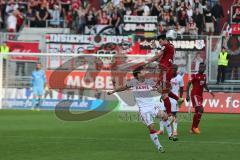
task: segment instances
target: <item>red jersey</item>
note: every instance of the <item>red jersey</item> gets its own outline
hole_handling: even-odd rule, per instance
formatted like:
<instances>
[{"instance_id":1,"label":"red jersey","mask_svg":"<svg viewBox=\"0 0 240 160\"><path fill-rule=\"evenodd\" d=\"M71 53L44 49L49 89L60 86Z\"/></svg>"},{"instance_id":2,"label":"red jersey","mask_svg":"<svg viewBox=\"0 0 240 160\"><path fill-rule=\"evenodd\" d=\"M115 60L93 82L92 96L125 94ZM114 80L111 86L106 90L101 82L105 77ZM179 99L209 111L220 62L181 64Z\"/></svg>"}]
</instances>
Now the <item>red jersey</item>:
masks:
<instances>
[{"instance_id":1,"label":"red jersey","mask_svg":"<svg viewBox=\"0 0 240 160\"><path fill-rule=\"evenodd\" d=\"M203 93L204 85L206 85L206 76L207 75L198 73L196 74L192 74L191 77L192 88L191 92L191 96L197 95L202 97Z\"/></svg>"},{"instance_id":2,"label":"red jersey","mask_svg":"<svg viewBox=\"0 0 240 160\"><path fill-rule=\"evenodd\" d=\"M168 68L172 68L174 55L175 54L175 50L174 45L170 44L172 43L168 43L163 45L161 50L163 51L163 56L160 61L159 64L161 67Z\"/></svg>"}]
</instances>

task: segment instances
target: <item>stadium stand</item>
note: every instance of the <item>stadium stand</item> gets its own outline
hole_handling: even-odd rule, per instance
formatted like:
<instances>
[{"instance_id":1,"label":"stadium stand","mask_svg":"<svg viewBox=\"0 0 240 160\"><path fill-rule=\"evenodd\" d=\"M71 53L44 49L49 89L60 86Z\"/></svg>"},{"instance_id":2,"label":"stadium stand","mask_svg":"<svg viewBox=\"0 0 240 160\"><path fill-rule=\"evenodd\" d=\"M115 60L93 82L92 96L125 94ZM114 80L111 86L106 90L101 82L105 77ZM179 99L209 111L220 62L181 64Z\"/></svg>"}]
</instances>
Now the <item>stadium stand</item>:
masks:
<instances>
[{"instance_id":1,"label":"stadium stand","mask_svg":"<svg viewBox=\"0 0 240 160\"><path fill-rule=\"evenodd\" d=\"M217 0L138 0L131 0L121 1L117 0L107 1L103 1L101 7L97 9L93 5L88 3L88 1L84 0L16 0L18 1L10 0L11 1L0 0L0 9L1 11L0 16L1 30L5 30L9 32L17 32L24 27L47 27L62 28L67 27L71 28L72 33L80 33L82 34L87 33L88 29L98 25L113 25L118 35L122 33L122 25L124 15L153 16L158 16L158 20L161 27L160 32L164 32L169 29L176 29L181 34L200 34L213 31L207 29L208 27L212 28L213 24L204 24L204 21L199 19L208 18L209 12L215 12L216 8L213 4ZM212 17L209 17L211 19L209 23L212 23ZM198 25L195 25L196 21ZM215 33L219 35L219 32Z\"/></svg>"}]
</instances>

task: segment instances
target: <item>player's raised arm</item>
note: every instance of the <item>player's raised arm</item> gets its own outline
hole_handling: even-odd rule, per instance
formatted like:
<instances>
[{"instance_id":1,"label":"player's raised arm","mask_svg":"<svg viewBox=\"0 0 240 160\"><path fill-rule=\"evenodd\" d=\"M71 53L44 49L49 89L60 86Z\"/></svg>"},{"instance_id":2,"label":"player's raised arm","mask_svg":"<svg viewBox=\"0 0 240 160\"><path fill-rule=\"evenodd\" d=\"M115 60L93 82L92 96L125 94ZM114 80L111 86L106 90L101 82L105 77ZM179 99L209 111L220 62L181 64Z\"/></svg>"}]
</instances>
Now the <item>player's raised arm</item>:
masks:
<instances>
[{"instance_id":1,"label":"player's raised arm","mask_svg":"<svg viewBox=\"0 0 240 160\"><path fill-rule=\"evenodd\" d=\"M144 66L145 66L156 61L158 61L162 58L163 54L163 53L161 50L160 53L157 54L153 57L150 59L146 61L148 62L145 62Z\"/></svg>"}]
</instances>

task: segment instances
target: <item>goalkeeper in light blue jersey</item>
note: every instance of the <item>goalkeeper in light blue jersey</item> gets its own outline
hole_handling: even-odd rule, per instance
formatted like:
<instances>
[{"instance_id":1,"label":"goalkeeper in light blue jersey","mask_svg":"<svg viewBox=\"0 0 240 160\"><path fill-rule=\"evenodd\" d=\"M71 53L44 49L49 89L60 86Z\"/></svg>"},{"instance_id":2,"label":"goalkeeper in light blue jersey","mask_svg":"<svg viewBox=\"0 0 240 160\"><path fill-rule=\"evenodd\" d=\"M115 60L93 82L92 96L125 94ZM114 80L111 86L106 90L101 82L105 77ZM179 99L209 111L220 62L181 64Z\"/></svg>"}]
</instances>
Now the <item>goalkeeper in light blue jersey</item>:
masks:
<instances>
[{"instance_id":1,"label":"goalkeeper in light blue jersey","mask_svg":"<svg viewBox=\"0 0 240 160\"><path fill-rule=\"evenodd\" d=\"M42 98L44 94L44 89L46 85L46 82L45 71L41 69L42 67L40 63L37 63L36 66L36 70L32 72L32 80L31 85L32 83L33 98L32 105L33 109L38 108L38 110L42 102Z\"/></svg>"}]
</instances>

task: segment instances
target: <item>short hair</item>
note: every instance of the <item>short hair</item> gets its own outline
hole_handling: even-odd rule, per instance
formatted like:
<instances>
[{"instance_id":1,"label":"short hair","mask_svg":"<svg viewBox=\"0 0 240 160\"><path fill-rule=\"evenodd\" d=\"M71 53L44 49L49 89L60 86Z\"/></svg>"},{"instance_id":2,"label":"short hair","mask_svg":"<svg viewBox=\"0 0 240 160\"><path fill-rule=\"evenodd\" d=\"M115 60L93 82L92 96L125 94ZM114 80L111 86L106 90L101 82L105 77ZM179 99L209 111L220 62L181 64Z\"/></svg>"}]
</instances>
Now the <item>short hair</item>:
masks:
<instances>
[{"instance_id":1,"label":"short hair","mask_svg":"<svg viewBox=\"0 0 240 160\"><path fill-rule=\"evenodd\" d=\"M173 65L174 70L175 68L178 69L178 65L174 64Z\"/></svg>"},{"instance_id":2,"label":"short hair","mask_svg":"<svg viewBox=\"0 0 240 160\"><path fill-rule=\"evenodd\" d=\"M164 41L166 38L166 34L162 34L157 36L157 40L163 39Z\"/></svg>"},{"instance_id":3,"label":"short hair","mask_svg":"<svg viewBox=\"0 0 240 160\"><path fill-rule=\"evenodd\" d=\"M207 65L203 62L201 62L200 65Z\"/></svg>"},{"instance_id":4,"label":"short hair","mask_svg":"<svg viewBox=\"0 0 240 160\"><path fill-rule=\"evenodd\" d=\"M136 78L137 80L138 74L145 68L142 66L140 66L138 67L133 70L133 74L134 78Z\"/></svg>"}]
</instances>

